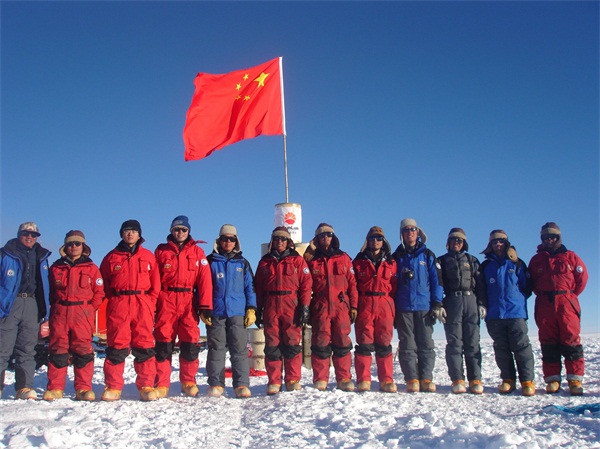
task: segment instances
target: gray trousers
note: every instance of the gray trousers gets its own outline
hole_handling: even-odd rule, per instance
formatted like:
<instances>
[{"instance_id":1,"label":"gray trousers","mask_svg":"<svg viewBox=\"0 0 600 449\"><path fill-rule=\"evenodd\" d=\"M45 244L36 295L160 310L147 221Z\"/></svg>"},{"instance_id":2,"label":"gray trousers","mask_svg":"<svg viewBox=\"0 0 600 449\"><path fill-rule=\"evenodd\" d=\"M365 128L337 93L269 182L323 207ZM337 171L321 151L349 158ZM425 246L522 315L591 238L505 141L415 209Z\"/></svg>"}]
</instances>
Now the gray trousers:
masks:
<instances>
[{"instance_id":1,"label":"gray trousers","mask_svg":"<svg viewBox=\"0 0 600 449\"><path fill-rule=\"evenodd\" d=\"M232 370L232 375L233 387L244 386L249 386L249 371L250 367L248 355L247 342L247 331L243 324L244 316L235 316L230 318L216 317L212 316L212 326L207 326L207 335L208 353L206 365L209 386L225 386L225 363L227 350L229 350Z\"/></svg>"},{"instance_id":2,"label":"gray trousers","mask_svg":"<svg viewBox=\"0 0 600 449\"><path fill-rule=\"evenodd\" d=\"M493 346L497 365L500 370L501 378L508 380L516 380L516 375L517 371L521 382L534 380L534 361L532 349L527 333L528 329L527 324L525 319L499 319L497 320L487 320L486 323L488 332L493 340Z\"/></svg>"},{"instance_id":3,"label":"gray trousers","mask_svg":"<svg viewBox=\"0 0 600 449\"><path fill-rule=\"evenodd\" d=\"M444 300L444 307L447 313L446 322L444 328L447 342L445 354L449 375L452 381L465 380L464 373L463 356L468 381L481 380L481 374L482 356L480 346L480 322L476 298L472 295L466 296L447 296Z\"/></svg>"},{"instance_id":4,"label":"gray trousers","mask_svg":"<svg viewBox=\"0 0 600 449\"><path fill-rule=\"evenodd\" d=\"M6 369L11 356L15 356L15 391L25 388L33 388L36 364L35 359L35 347L38 341L39 328L38 317L38 307L35 298L23 298L17 297L8 316L0 319L0 373Z\"/></svg>"},{"instance_id":5,"label":"gray trousers","mask_svg":"<svg viewBox=\"0 0 600 449\"><path fill-rule=\"evenodd\" d=\"M398 312L396 315L396 327L398 331L399 341L399 358L401 369L403 373L405 381L416 379L423 380L427 379L432 380L435 361L434 343L432 338L433 330L433 324L428 311L418 311L414 312Z\"/></svg>"}]
</instances>

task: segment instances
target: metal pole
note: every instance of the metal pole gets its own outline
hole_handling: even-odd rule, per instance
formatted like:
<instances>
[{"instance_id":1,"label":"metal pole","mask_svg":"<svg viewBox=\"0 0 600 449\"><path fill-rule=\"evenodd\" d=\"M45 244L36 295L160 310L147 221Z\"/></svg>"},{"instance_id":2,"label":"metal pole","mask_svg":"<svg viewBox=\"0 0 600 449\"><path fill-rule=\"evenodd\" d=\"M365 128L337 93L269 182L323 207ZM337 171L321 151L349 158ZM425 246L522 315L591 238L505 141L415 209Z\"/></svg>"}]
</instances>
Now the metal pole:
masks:
<instances>
[{"instance_id":1,"label":"metal pole","mask_svg":"<svg viewBox=\"0 0 600 449\"><path fill-rule=\"evenodd\" d=\"M289 197L288 192L289 194L288 183L287 158L286 140L286 136L284 133L283 138L284 146L284 168L285 190L285 202L289 204Z\"/></svg>"}]
</instances>

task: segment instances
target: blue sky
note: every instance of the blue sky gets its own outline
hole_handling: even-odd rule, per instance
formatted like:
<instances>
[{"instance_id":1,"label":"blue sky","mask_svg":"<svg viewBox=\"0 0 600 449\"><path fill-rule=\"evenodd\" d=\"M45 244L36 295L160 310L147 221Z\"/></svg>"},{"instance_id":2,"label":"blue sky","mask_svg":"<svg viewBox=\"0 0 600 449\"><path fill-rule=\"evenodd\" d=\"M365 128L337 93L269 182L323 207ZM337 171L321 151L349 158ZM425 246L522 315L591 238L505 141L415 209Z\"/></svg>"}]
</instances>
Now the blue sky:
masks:
<instances>
[{"instance_id":1,"label":"blue sky","mask_svg":"<svg viewBox=\"0 0 600 449\"><path fill-rule=\"evenodd\" d=\"M564 243L584 259L592 276L582 299L584 332L600 332L598 300L599 198L599 49L598 2L1 2L1 244L14 236L20 222L37 221L43 235L39 241L56 255L67 230L83 229L97 262L118 243L120 223L133 217L141 222L147 247L152 250L166 238L171 220L178 214L189 215L193 237L213 242L222 223L236 224L245 255L256 268L260 255L260 244L268 240L273 225L274 205L285 201L282 136L262 137L237 143L199 161L184 163L182 132L197 72L226 73L283 56L290 202L302 204L304 241L309 240L320 221L333 225L345 251L355 257L370 226L381 225L394 249L399 243L399 220L413 216L429 236L428 247L441 256L450 227L464 227L473 255L485 249L490 230L502 227L526 263L534 255L542 223L555 220L562 229Z\"/></svg>"}]
</instances>

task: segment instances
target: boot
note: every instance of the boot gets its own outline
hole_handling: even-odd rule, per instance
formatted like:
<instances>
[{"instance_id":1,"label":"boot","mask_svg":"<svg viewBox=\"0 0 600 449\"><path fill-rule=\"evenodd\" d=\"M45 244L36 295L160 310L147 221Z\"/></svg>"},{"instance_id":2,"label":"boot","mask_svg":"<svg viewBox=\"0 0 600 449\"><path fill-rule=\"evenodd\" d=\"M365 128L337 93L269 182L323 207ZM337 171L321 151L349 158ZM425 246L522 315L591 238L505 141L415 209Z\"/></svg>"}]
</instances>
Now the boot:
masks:
<instances>
[{"instance_id":1,"label":"boot","mask_svg":"<svg viewBox=\"0 0 600 449\"><path fill-rule=\"evenodd\" d=\"M157 399L158 399L158 397L157 393L153 387L145 386L147 387L142 387L139 389L140 399L142 401L153 401Z\"/></svg>"},{"instance_id":2,"label":"boot","mask_svg":"<svg viewBox=\"0 0 600 449\"><path fill-rule=\"evenodd\" d=\"M324 391L326 390L328 385L328 381L324 380L318 380L314 382L313 387L318 390L320 391Z\"/></svg>"},{"instance_id":3,"label":"boot","mask_svg":"<svg viewBox=\"0 0 600 449\"><path fill-rule=\"evenodd\" d=\"M302 387L301 386L298 380L292 380L287 382L286 381L285 386L287 391L292 391L301 390Z\"/></svg>"},{"instance_id":4,"label":"boot","mask_svg":"<svg viewBox=\"0 0 600 449\"><path fill-rule=\"evenodd\" d=\"M274 395L279 393L281 388L281 385L277 384L268 384L267 387L267 392L266 390L267 395Z\"/></svg>"},{"instance_id":5,"label":"boot","mask_svg":"<svg viewBox=\"0 0 600 449\"><path fill-rule=\"evenodd\" d=\"M408 393L412 393L419 392L420 390L420 385L418 380L416 379L411 379L406 382L406 392Z\"/></svg>"},{"instance_id":6,"label":"boot","mask_svg":"<svg viewBox=\"0 0 600 449\"><path fill-rule=\"evenodd\" d=\"M476 394L482 394L484 390L483 384L482 384L481 380L473 380L469 382L469 389L471 393Z\"/></svg>"},{"instance_id":7,"label":"boot","mask_svg":"<svg viewBox=\"0 0 600 449\"><path fill-rule=\"evenodd\" d=\"M522 395L525 396L531 396L535 395L535 385L533 381L523 381L525 382L521 382L522 391Z\"/></svg>"},{"instance_id":8,"label":"boot","mask_svg":"<svg viewBox=\"0 0 600 449\"><path fill-rule=\"evenodd\" d=\"M392 393L396 393L397 391L397 385L392 381L382 381L384 382L380 382L380 390L381 392Z\"/></svg>"},{"instance_id":9,"label":"boot","mask_svg":"<svg viewBox=\"0 0 600 449\"><path fill-rule=\"evenodd\" d=\"M341 390L342 391L348 392L352 392L356 389L351 379L342 379L341 381L337 382L337 388Z\"/></svg>"},{"instance_id":10,"label":"boot","mask_svg":"<svg viewBox=\"0 0 600 449\"><path fill-rule=\"evenodd\" d=\"M101 397L102 402L103 401L116 401L120 400L121 394L121 390L112 389L107 387L106 387Z\"/></svg>"},{"instance_id":11,"label":"boot","mask_svg":"<svg viewBox=\"0 0 600 449\"><path fill-rule=\"evenodd\" d=\"M220 386L209 386L206 393L206 396L218 398L221 397L224 391L224 388Z\"/></svg>"},{"instance_id":12,"label":"boot","mask_svg":"<svg viewBox=\"0 0 600 449\"><path fill-rule=\"evenodd\" d=\"M23 388L21 389L20 389L16 392L15 399L21 399L28 400L30 399L37 400L37 395L36 391L30 388Z\"/></svg>"},{"instance_id":13,"label":"boot","mask_svg":"<svg viewBox=\"0 0 600 449\"><path fill-rule=\"evenodd\" d=\"M420 387L421 391L426 392L435 392L436 390L436 385L432 381L428 379L425 379L420 381Z\"/></svg>"},{"instance_id":14,"label":"boot","mask_svg":"<svg viewBox=\"0 0 600 449\"><path fill-rule=\"evenodd\" d=\"M452 382L451 389L452 393L457 394L461 394L466 393L466 385L464 380L456 380Z\"/></svg>"},{"instance_id":15,"label":"boot","mask_svg":"<svg viewBox=\"0 0 600 449\"><path fill-rule=\"evenodd\" d=\"M195 397L197 396L199 391L197 386L195 382L186 383L182 383L182 391L186 396L191 397Z\"/></svg>"},{"instance_id":16,"label":"boot","mask_svg":"<svg viewBox=\"0 0 600 449\"><path fill-rule=\"evenodd\" d=\"M234 389L236 397L242 399L251 397L251 393L250 389L246 386L239 386Z\"/></svg>"},{"instance_id":17,"label":"boot","mask_svg":"<svg viewBox=\"0 0 600 449\"><path fill-rule=\"evenodd\" d=\"M571 396L579 396L583 395L583 389L582 382L577 380L568 380L569 391L570 391Z\"/></svg>"},{"instance_id":18,"label":"boot","mask_svg":"<svg viewBox=\"0 0 600 449\"><path fill-rule=\"evenodd\" d=\"M63 397L63 390L48 390L44 392L42 399L48 401L52 401L56 399L62 399Z\"/></svg>"},{"instance_id":19,"label":"boot","mask_svg":"<svg viewBox=\"0 0 600 449\"><path fill-rule=\"evenodd\" d=\"M499 387L499 393L502 394L509 394L516 390L516 384L515 380L509 379L504 379Z\"/></svg>"},{"instance_id":20,"label":"boot","mask_svg":"<svg viewBox=\"0 0 600 449\"><path fill-rule=\"evenodd\" d=\"M552 382L548 382L546 386L546 393L551 394L557 393L560 389L560 382L556 381L550 381Z\"/></svg>"},{"instance_id":21,"label":"boot","mask_svg":"<svg viewBox=\"0 0 600 449\"><path fill-rule=\"evenodd\" d=\"M159 387L155 387L155 391L158 399L165 398L168 396L169 388L170 387L160 386Z\"/></svg>"},{"instance_id":22,"label":"boot","mask_svg":"<svg viewBox=\"0 0 600 449\"><path fill-rule=\"evenodd\" d=\"M358 382L357 387L358 391L361 392L370 391L371 389L371 382L369 381L360 381L362 382Z\"/></svg>"},{"instance_id":23,"label":"boot","mask_svg":"<svg viewBox=\"0 0 600 449\"><path fill-rule=\"evenodd\" d=\"M76 400L87 401L94 401L95 399L95 395L93 391L91 390L77 390L76 393Z\"/></svg>"}]
</instances>

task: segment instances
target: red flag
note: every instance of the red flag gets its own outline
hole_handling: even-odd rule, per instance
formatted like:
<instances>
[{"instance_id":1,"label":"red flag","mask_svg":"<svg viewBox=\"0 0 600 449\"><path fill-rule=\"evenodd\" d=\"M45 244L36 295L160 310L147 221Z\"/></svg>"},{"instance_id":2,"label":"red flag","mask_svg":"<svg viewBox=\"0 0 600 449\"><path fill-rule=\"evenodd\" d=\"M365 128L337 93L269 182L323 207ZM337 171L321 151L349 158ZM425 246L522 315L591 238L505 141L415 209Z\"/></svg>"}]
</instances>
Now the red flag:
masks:
<instances>
[{"instance_id":1,"label":"red flag","mask_svg":"<svg viewBox=\"0 0 600 449\"><path fill-rule=\"evenodd\" d=\"M199 72L195 79L195 92L187 116L183 134L186 161L204 158L214 151L244 139L254 138L260 135L274 135L285 134L283 98L283 83L281 63L281 57L251 68L218 75Z\"/></svg>"}]
</instances>

